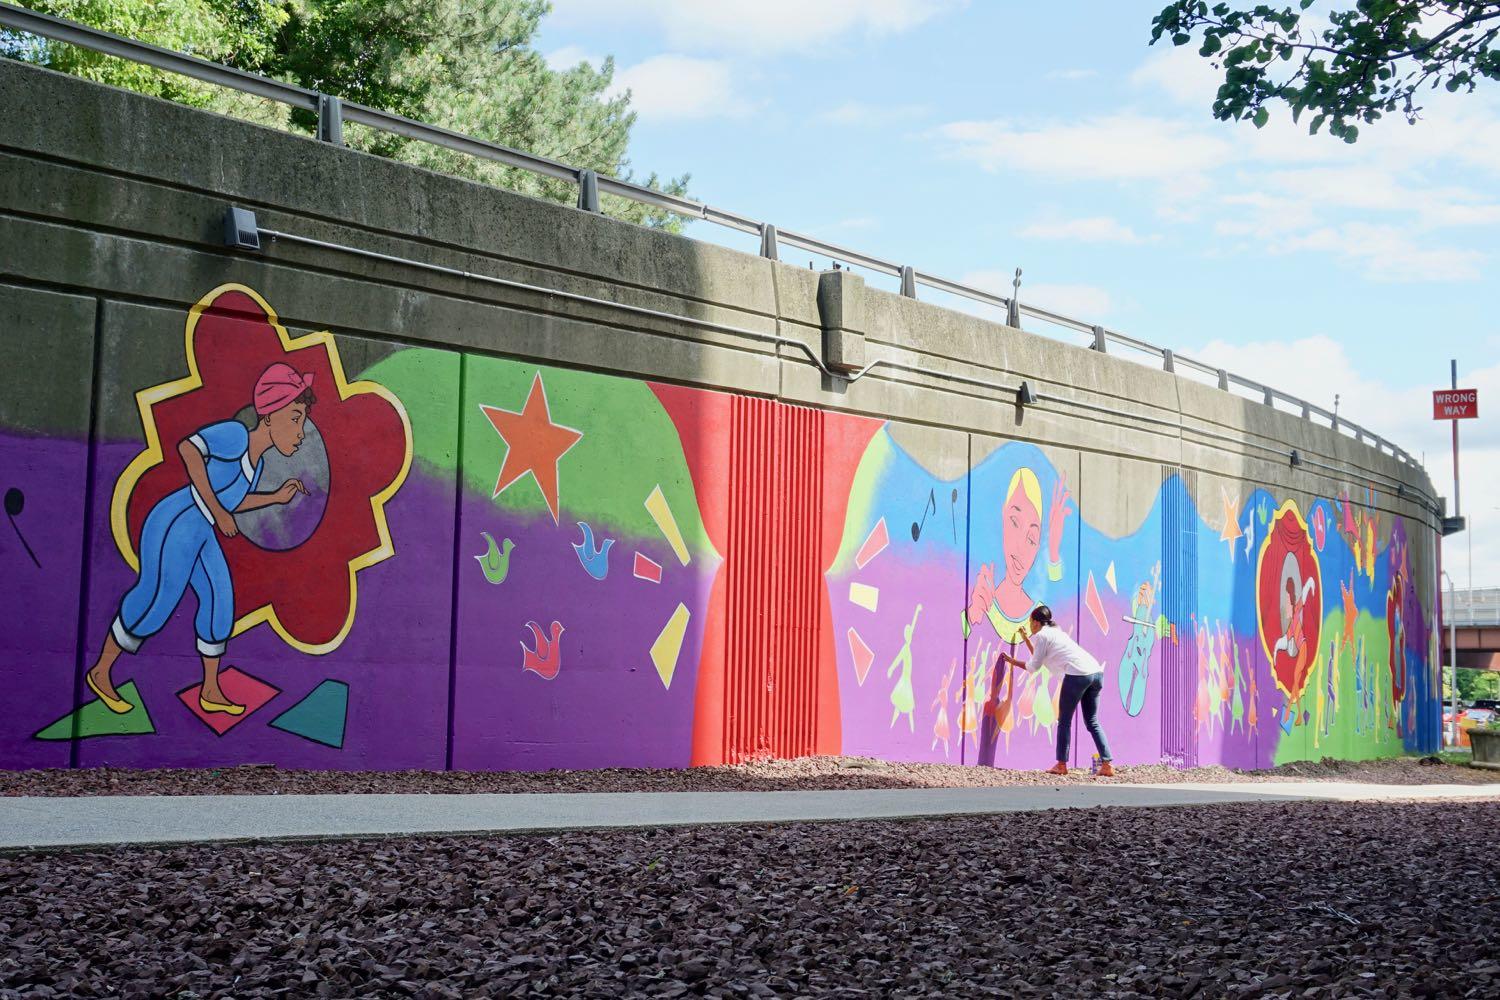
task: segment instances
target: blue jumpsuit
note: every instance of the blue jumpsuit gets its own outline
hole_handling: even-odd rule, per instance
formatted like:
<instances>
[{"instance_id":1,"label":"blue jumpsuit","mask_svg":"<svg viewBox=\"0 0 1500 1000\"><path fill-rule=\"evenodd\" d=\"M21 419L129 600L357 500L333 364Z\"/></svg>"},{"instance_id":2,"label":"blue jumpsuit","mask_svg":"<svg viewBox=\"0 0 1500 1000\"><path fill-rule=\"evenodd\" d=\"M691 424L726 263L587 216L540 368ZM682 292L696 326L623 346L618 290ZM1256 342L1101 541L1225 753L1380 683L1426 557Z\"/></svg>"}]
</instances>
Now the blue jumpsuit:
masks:
<instances>
[{"instance_id":1,"label":"blue jumpsuit","mask_svg":"<svg viewBox=\"0 0 1500 1000\"><path fill-rule=\"evenodd\" d=\"M199 602L194 621L198 652L206 657L220 657L224 652L234 623L234 598L231 578L210 510L191 482L160 500L148 515L141 534L139 579L123 598L111 632L122 649L134 654L145 640L163 627L190 586ZM208 425L187 439L204 457L209 481L223 509L233 512L259 482L264 461L252 466L248 458L249 432L242 424L231 420Z\"/></svg>"}]
</instances>

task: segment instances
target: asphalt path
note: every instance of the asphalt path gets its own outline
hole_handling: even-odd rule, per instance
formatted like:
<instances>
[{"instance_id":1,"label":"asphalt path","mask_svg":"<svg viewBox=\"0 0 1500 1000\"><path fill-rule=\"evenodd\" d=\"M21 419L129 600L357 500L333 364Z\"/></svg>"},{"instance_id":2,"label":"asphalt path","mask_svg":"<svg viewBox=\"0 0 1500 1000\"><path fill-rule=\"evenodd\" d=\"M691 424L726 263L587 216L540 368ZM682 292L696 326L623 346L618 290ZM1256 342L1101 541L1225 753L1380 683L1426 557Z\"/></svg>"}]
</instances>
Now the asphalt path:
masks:
<instances>
[{"instance_id":1,"label":"asphalt path","mask_svg":"<svg viewBox=\"0 0 1500 1000\"><path fill-rule=\"evenodd\" d=\"M0 798L0 850L76 849L112 846L457 834L503 834L581 830L973 816L1054 809L1185 806L1256 802L1469 801L1500 799L1498 786L1277 782L1246 784L1116 784L1102 783L1037 786L816 791L508 794L407 794L22 797Z\"/></svg>"}]
</instances>

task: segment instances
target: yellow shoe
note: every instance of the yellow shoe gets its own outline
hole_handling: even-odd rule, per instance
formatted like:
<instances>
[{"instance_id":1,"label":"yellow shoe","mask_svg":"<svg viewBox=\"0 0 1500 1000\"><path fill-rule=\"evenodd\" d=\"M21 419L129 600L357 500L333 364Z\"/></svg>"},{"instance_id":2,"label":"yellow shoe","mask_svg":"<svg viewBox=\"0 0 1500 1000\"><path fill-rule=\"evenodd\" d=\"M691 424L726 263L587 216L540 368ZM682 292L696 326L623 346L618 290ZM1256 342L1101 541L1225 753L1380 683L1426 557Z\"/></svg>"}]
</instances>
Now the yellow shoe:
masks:
<instances>
[{"instance_id":1,"label":"yellow shoe","mask_svg":"<svg viewBox=\"0 0 1500 1000\"><path fill-rule=\"evenodd\" d=\"M237 716L243 714L245 706L237 704L216 702L207 700L200 695L199 704L202 711L206 713L222 713Z\"/></svg>"},{"instance_id":2,"label":"yellow shoe","mask_svg":"<svg viewBox=\"0 0 1500 1000\"><path fill-rule=\"evenodd\" d=\"M122 699L106 695L94 681L91 675L86 673L86 684L97 697L108 709L117 714L125 714L131 712L135 706L131 703Z\"/></svg>"}]
</instances>

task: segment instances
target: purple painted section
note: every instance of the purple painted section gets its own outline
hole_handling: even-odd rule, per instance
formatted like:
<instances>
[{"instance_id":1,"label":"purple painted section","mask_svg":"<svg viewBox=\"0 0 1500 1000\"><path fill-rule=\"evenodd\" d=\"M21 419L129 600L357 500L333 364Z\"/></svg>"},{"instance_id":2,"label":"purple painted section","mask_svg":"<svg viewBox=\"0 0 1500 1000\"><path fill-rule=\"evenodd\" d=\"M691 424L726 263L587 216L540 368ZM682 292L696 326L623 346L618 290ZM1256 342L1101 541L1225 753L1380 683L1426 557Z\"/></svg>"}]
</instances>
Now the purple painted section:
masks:
<instances>
[{"instance_id":1,"label":"purple painted section","mask_svg":"<svg viewBox=\"0 0 1500 1000\"><path fill-rule=\"evenodd\" d=\"M0 525L0 580L4 580L4 613L0 615L0 673L7 702L0 726L0 766L12 768L61 767L69 765L69 743L32 741L32 733L70 711L72 705L83 536L87 444L77 440L0 434L0 490L22 490L25 506L12 525L9 516ZM23 544L23 538L37 558L35 563Z\"/></svg>"},{"instance_id":2,"label":"purple painted section","mask_svg":"<svg viewBox=\"0 0 1500 1000\"><path fill-rule=\"evenodd\" d=\"M519 517L480 497L464 497L458 551L458 636L454 710L454 767L458 769L515 769L688 766L690 754L697 671L711 583L718 564L682 566L660 536L643 540L623 538L596 524L595 545L615 537L603 581L587 574L573 546L582 535L574 522ZM669 689L663 686L650 650L680 602L691 614ZM563 625L556 676L550 679L523 668L523 649L536 647L528 622L535 622L549 641L553 620ZM481 531L514 542L506 579L500 584L490 584L474 557L487 551ZM664 567L660 585L636 578L631 567L637 550Z\"/></svg>"},{"instance_id":3,"label":"purple painted section","mask_svg":"<svg viewBox=\"0 0 1500 1000\"><path fill-rule=\"evenodd\" d=\"M959 701L964 687L964 643L957 610L963 599L962 553L936 549L923 561L909 539L896 537L892 545L863 568L828 577L835 646L837 655L844 753L916 761L960 762ZM902 649L918 603L923 606L913 629L911 648L913 712L896 717L892 696L903 672L900 664L886 676ZM851 627L874 656L863 685L859 683L848 636ZM938 735L939 713L934 704L951 669L954 673L943 702L949 735L947 754ZM850 600L850 584L873 588L878 595L875 612Z\"/></svg>"},{"instance_id":4,"label":"purple painted section","mask_svg":"<svg viewBox=\"0 0 1500 1000\"><path fill-rule=\"evenodd\" d=\"M270 761L287 768L378 770L444 767L446 739L451 566L429 554L452 551L452 487L414 466L405 484L385 508L397 555L358 573L358 604L353 628L338 649L324 656L307 655L290 647L265 624L232 639L220 669L232 666L282 691L220 737L178 701L176 693L201 681L202 671L192 633L193 598L187 596L166 627L133 656L121 656L113 672L117 684L134 679L157 731L155 736L105 736L80 741L81 766L219 766ZM96 497L96 526L87 625L87 662L91 663L103 641L123 593L135 580L108 531L109 488ZM350 687L345 742L341 750L303 739L267 725L326 679L344 680ZM98 450L100 483L112 484L140 446L116 444ZM29 734L63 713L37 712Z\"/></svg>"}]
</instances>

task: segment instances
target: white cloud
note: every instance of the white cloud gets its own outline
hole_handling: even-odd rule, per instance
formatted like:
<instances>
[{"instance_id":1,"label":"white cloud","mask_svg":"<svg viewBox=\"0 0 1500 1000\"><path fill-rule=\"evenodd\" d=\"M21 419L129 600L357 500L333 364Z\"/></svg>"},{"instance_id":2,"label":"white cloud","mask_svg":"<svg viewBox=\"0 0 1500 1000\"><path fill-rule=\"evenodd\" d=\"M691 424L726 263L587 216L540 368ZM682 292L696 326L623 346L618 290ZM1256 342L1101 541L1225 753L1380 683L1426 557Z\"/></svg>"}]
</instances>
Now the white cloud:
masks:
<instances>
[{"instance_id":1,"label":"white cloud","mask_svg":"<svg viewBox=\"0 0 1500 1000\"><path fill-rule=\"evenodd\" d=\"M1156 48L1130 76L1130 83L1142 89L1160 91L1175 103L1205 109L1212 104L1219 86L1223 81L1223 71L1214 68L1209 60L1199 55L1197 45L1190 45Z\"/></svg>"},{"instance_id":2,"label":"white cloud","mask_svg":"<svg viewBox=\"0 0 1500 1000\"><path fill-rule=\"evenodd\" d=\"M1391 441L1425 463L1437 494L1452 497L1451 431L1449 423L1431 420L1431 390L1448 386L1446 363L1440 358L1424 359L1433 376L1429 384L1400 389L1383 379L1361 375L1343 344L1323 335L1288 341L1267 341L1232 344L1215 340L1192 352L1194 357L1331 409L1338 393L1340 415ZM1481 419L1463 422L1461 456L1465 513L1473 533L1473 578L1476 586L1500 585L1500 501L1491 498L1500 497L1500 422ZM1500 364L1461 374L1461 386L1478 389L1481 402L1500 399ZM1443 562L1460 587L1468 585L1468 538L1460 534L1448 541Z\"/></svg>"},{"instance_id":3,"label":"white cloud","mask_svg":"<svg viewBox=\"0 0 1500 1000\"><path fill-rule=\"evenodd\" d=\"M715 0L554 0L554 12L549 23L565 27L582 23L640 26L642 22L652 23L675 49L754 52L811 51L846 35L884 36L904 33L945 12L964 5L960 0Z\"/></svg>"},{"instance_id":4,"label":"white cloud","mask_svg":"<svg viewBox=\"0 0 1500 1000\"><path fill-rule=\"evenodd\" d=\"M1025 283L1024 274L1018 297L1023 305L1030 304L1082 320L1100 323L1113 306L1110 294L1106 289L1084 284ZM1009 298L1013 293L1013 271L981 270L966 273L959 279L960 283L973 286ZM1004 320L1003 313L986 307L980 307L984 315L997 320Z\"/></svg>"},{"instance_id":5,"label":"white cloud","mask_svg":"<svg viewBox=\"0 0 1500 1000\"><path fill-rule=\"evenodd\" d=\"M1152 52L1131 76L1137 96L1152 101L1150 113L1128 104L1108 113L1070 119L953 121L933 130L942 152L996 174L1025 173L1077 187L1082 182L1107 184L1164 223L1233 239L1206 247L1204 253L1323 254L1376 282L1451 282L1478 280L1487 261L1485 236L1500 220L1500 101L1481 95L1461 101L1436 94L1418 127L1408 126L1397 117L1367 128L1354 146L1308 133L1279 108L1263 130L1246 123L1216 123L1205 113L1223 76L1191 46ZM1019 236L1130 244L1136 230L1114 231L1107 221L1041 222L1022 229Z\"/></svg>"},{"instance_id":6,"label":"white cloud","mask_svg":"<svg viewBox=\"0 0 1500 1000\"><path fill-rule=\"evenodd\" d=\"M1160 117L1124 112L1069 122L1050 122L1028 125L1002 120L952 122L938 128L937 135L949 143L952 155L972 161L988 171L1022 170L1059 178L1126 181L1141 180L1171 181L1197 187L1205 173L1229 163L1234 152L1229 142L1186 123Z\"/></svg>"},{"instance_id":7,"label":"white cloud","mask_svg":"<svg viewBox=\"0 0 1500 1000\"><path fill-rule=\"evenodd\" d=\"M567 45L542 55L549 68L555 71L563 71L574 68L580 63L587 63L596 68L602 66L604 60L596 55L589 53L579 46L575 45Z\"/></svg>"},{"instance_id":8,"label":"white cloud","mask_svg":"<svg viewBox=\"0 0 1500 1000\"><path fill-rule=\"evenodd\" d=\"M1024 227L1017 232L1018 237L1045 240L1064 240L1083 243L1139 244L1147 241L1136 234L1132 228L1111 217L1098 216L1094 217L1035 222Z\"/></svg>"},{"instance_id":9,"label":"white cloud","mask_svg":"<svg viewBox=\"0 0 1500 1000\"><path fill-rule=\"evenodd\" d=\"M1485 255L1476 251L1447 247L1434 248L1418 245L1399 227L1350 222L1337 227L1324 227L1271 244L1270 252L1281 253L1312 251L1329 253L1360 265L1370 280L1388 283L1470 281L1481 277Z\"/></svg>"},{"instance_id":10,"label":"white cloud","mask_svg":"<svg viewBox=\"0 0 1500 1000\"><path fill-rule=\"evenodd\" d=\"M735 94L729 65L722 61L670 54L653 57L617 72L609 93L613 96L626 90L631 91L631 106L643 120L677 120L741 115L749 111L749 104Z\"/></svg>"},{"instance_id":11,"label":"white cloud","mask_svg":"<svg viewBox=\"0 0 1500 1000\"><path fill-rule=\"evenodd\" d=\"M931 110L923 104L884 104L850 101L817 115L818 120L840 125L855 127L887 126L899 121L904 121L923 116Z\"/></svg>"}]
</instances>

